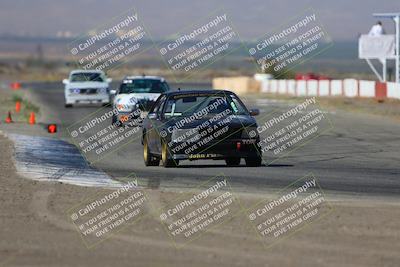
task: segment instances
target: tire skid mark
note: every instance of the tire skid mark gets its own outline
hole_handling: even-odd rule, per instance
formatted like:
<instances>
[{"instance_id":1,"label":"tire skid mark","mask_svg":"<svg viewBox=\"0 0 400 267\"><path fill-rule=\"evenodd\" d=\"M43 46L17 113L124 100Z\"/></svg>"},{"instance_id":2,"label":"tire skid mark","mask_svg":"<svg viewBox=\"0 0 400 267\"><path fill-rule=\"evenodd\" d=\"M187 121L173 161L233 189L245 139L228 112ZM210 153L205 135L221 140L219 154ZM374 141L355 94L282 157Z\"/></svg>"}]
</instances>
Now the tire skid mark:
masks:
<instances>
[{"instance_id":1,"label":"tire skid mark","mask_svg":"<svg viewBox=\"0 0 400 267\"><path fill-rule=\"evenodd\" d=\"M46 137L29 136L17 134L8 134L7 136L13 141L15 149L15 165L18 173L24 177L39 181L54 181L81 186L98 187L105 187L116 188L122 186L123 184L114 180L106 173L89 166L77 148L73 145L65 141Z\"/></svg>"}]
</instances>

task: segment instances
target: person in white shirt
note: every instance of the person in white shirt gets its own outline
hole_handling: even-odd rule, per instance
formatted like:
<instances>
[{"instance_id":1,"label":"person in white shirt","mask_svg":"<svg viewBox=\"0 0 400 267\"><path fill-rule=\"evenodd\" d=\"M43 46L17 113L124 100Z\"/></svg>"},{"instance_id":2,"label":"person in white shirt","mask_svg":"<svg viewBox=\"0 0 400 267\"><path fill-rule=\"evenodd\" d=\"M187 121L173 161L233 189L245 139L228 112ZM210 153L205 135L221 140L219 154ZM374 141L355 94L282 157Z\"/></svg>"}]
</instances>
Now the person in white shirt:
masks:
<instances>
[{"instance_id":1,"label":"person in white shirt","mask_svg":"<svg viewBox=\"0 0 400 267\"><path fill-rule=\"evenodd\" d=\"M383 29L381 21L378 21L371 29L368 35L371 36L380 36L385 34L385 30Z\"/></svg>"}]
</instances>

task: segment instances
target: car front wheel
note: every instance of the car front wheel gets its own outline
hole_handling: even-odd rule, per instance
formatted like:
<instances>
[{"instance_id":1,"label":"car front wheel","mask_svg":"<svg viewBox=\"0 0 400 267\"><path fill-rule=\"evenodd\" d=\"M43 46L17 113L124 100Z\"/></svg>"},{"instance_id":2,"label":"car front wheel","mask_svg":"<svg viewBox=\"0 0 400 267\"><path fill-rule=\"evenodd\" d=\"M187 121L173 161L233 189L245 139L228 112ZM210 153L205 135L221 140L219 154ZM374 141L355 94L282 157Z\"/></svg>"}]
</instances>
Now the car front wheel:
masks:
<instances>
[{"instance_id":1,"label":"car front wheel","mask_svg":"<svg viewBox=\"0 0 400 267\"><path fill-rule=\"evenodd\" d=\"M150 151L148 145L147 136L145 135L143 142L143 152L144 162L145 166L157 166L159 165L160 159L154 156Z\"/></svg>"},{"instance_id":2,"label":"car front wheel","mask_svg":"<svg viewBox=\"0 0 400 267\"><path fill-rule=\"evenodd\" d=\"M116 115L112 115L112 124L115 125L116 124L118 120Z\"/></svg>"}]
</instances>

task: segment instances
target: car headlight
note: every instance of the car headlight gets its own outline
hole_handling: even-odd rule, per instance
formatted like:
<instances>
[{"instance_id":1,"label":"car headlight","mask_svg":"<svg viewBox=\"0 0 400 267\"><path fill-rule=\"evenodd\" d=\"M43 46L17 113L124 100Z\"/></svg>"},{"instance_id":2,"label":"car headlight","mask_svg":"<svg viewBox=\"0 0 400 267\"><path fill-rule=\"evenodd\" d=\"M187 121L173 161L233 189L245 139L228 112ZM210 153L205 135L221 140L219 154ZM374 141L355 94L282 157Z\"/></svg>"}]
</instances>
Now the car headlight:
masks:
<instances>
[{"instance_id":1,"label":"car headlight","mask_svg":"<svg viewBox=\"0 0 400 267\"><path fill-rule=\"evenodd\" d=\"M259 136L257 130L258 129L254 126L250 126L252 127L246 127L246 128L242 130L242 136L240 136L244 139L255 139Z\"/></svg>"},{"instance_id":2,"label":"car headlight","mask_svg":"<svg viewBox=\"0 0 400 267\"><path fill-rule=\"evenodd\" d=\"M79 94L80 93L80 89L71 88L70 90L69 88L69 92L71 93L74 93Z\"/></svg>"},{"instance_id":3,"label":"car headlight","mask_svg":"<svg viewBox=\"0 0 400 267\"><path fill-rule=\"evenodd\" d=\"M100 88L99 91L99 93L104 94L108 93L109 89L107 88Z\"/></svg>"},{"instance_id":4,"label":"car headlight","mask_svg":"<svg viewBox=\"0 0 400 267\"><path fill-rule=\"evenodd\" d=\"M116 108L119 112L128 112L132 111L132 107L131 105L123 104L118 104L117 103Z\"/></svg>"},{"instance_id":5,"label":"car headlight","mask_svg":"<svg viewBox=\"0 0 400 267\"><path fill-rule=\"evenodd\" d=\"M129 103L132 104L136 104L140 101L135 97L131 97L129 100Z\"/></svg>"},{"instance_id":6,"label":"car headlight","mask_svg":"<svg viewBox=\"0 0 400 267\"><path fill-rule=\"evenodd\" d=\"M185 129L174 129L172 133L171 140L174 142L188 142L193 143L191 142L196 142L200 139L200 135L197 128L189 128Z\"/></svg>"}]
</instances>

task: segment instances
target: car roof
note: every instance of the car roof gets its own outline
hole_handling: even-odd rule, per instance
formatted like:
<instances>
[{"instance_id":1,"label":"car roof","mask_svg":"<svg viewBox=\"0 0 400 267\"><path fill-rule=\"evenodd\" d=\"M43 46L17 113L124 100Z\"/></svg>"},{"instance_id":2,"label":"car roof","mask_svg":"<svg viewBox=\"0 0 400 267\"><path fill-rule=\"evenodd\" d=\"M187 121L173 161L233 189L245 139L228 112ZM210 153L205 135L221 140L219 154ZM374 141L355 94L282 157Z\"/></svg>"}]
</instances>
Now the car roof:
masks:
<instances>
[{"instance_id":1,"label":"car roof","mask_svg":"<svg viewBox=\"0 0 400 267\"><path fill-rule=\"evenodd\" d=\"M92 70L84 70L76 69L78 70L73 70L69 73L71 74L80 73L104 73L103 71L99 70L94 70L96 69Z\"/></svg>"},{"instance_id":2,"label":"car roof","mask_svg":"<svg viewBox=\"0 0 400 267\"><path fill-rule=\"evenodd\" d=\"M125 76L123 80L127 80L142 79L151 79L156 80L165 81L165 78L160 76L153 76L141 75L138 75L134 76Z\"/></svg>"},{"instance_id":3,"label":"car roof","mask_svg":"<svg viewBox=\"0 0 400 267\"><path fill-rule=\"evenodd\" d=\"M211 93L209 94L227 93L231 94L234 92L228 91L230 90L215 89L199 89L197 90L193 89L187 90L181 89L181 90L165 92L163 94L168 96L184 94L191 94L202 93L206 94Z\"/></svg>"}]
</instances>

